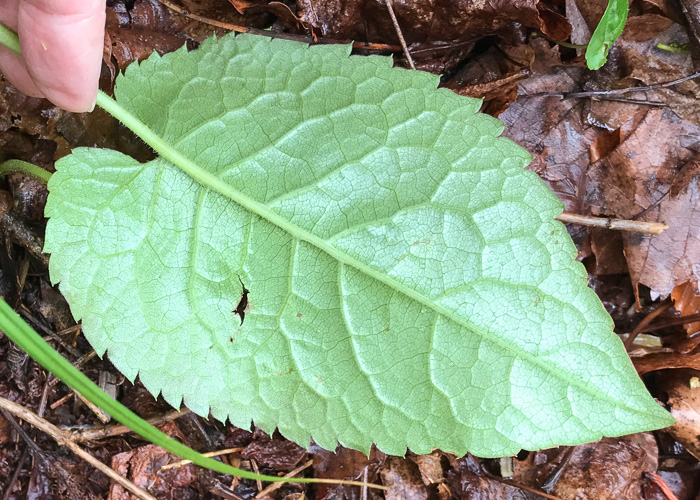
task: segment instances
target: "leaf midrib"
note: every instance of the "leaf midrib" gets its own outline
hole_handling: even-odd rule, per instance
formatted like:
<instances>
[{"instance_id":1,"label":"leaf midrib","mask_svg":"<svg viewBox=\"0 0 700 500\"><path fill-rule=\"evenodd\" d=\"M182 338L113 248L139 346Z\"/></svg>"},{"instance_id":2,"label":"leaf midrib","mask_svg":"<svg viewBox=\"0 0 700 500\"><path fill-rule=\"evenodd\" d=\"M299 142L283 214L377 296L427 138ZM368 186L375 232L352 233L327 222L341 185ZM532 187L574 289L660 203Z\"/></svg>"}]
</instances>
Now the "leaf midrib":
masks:
<instances>
[{"instance_id":1,"label":"leaf midrib","mask_svg":"<svg viewBox=\"0 0 700 500\"><path fill-rule=\"evenodd\" d=\"M304 241L329 255L342 264L347 265L419 302L428 308L490 341L517 357L522 358L556 377L581 390L596 399L611 402L614 406L623 407L633 412L644 415L650 413L632 407L590 386L585 382L577 378L562 377L561 370L530 353L519 349L487 331L482 331L470 322L415 290L410 288L388 275L367 265L333 246L325 240L294 224L262 203L237 190L214 174L204 169L181 153L135 116L105 94L98 94L98 104L133 131L165 159L181 170L204 187L215 191L238 204L250 212L278 227L298 240Z\"/></svg>"}]
</instances>

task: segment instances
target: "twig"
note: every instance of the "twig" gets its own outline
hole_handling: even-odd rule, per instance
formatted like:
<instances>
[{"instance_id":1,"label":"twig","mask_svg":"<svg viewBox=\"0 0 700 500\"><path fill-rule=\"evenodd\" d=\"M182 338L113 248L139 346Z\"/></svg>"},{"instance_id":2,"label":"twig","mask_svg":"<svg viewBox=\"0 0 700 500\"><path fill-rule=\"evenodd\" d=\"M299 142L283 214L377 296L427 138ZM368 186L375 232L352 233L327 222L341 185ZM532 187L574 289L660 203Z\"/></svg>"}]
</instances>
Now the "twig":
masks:
<instances>
[{"instance_id":1,"label":"twig","mask_svg":"<svg viewBox=\"0 0 700 500\"><path fill-rule=\"evenodd\" d=\"M562 451L557 458L561 457L560 461L553 472L546 477L541 486L541 488L544 492L549 493L553 490L571 459L575 450L575 446L570 446Z\"/></svg>"},{"instance_id":2,"label":"twig","mask_svg":"<svg viewBox=\"0 0 700 500\"><path fill-rule=\"evenodd\" d=\"M406 58L409 65L411 69L416 70L416 68L403 35L399 24L394 11L393 6L393 0L386 0L386 4L387 8L401 45Z\"/></svg>"},{"instance_id":3,"label":"twig","mask_svg":"<svg viewBox=\"0 0 700 500\"><path fill-rule=\"evenodd\" d=\"M213 457L220 456L233 453L238 453L246 448L240 447L235 448L231 448L202 453L203 456L209 457ZM193 463L189 460L180 460L180 461L167 464L161 467L160 470L166 470L183 466Z\"/></svg>"},{"instance_id":4,"label":"twig","mask_svg":"<svg viewBox=\"0 0 700 500\"><path fill-rule=\"evenodd\" d=\"M75 396L75 392L74 391L70 391L70 392L51 404L50 407L51 410L54 410L58 407L62 405L70 399L74 397Z\"/></svg>"},{"instance_id":5,"label":"twig","mask_svg":"<svg viewBox=\"0 0 700 500\"><path fill-rule=\"evenodd\" d=\"M0 226L5 233L14 241L27 250L44 268L48 268L49 256L43 253L43 247L44 243L42 238L9 211L0 220Z\"/></svg>"},{"instance_id":6,"label":"twig","mask_svg":"<svg viewBox=\"0 0 700 500\"><path fill-rule=\"evenodd\" d=\"M253 457L250 461L252 468L255 473L259 475L260 473L259 468L255 459ZM262 486L262 481L259 479L256 480L258 491L258 492L262 491L263 487Z\"/></svg>"},{"instance_id":7,"label":"twig","mask_svg":"<svg viewBox=\"0 0 700 500\"><path fill-rule=\"evenodd\" d=\"M205 24L240 33L249 33L272 38L276 38L301 42L311 44L343 44L352 43L348 40L342 40L322 39L314 40L312 37L272 31L247 27L226 23L192 13L167 0L158 0L161 4L178 13L188 18ZM380 51L399 52L403 49L400 46L369 42L352 42L353 47L353 48L358 49Z\"/></svg>"},{"instance_id":8,"label":"twig","mask_svg":"<svg viewBox=\"0 0 700 500\"><path fill-rule=\"evenodd\" d=\"M365 485L362 488L361 500L367 500L368 498L368 489ZM363 473L362 477L364 482L367 482L368 478L368 467L366 464L363 468Z\"/></svg>"},{"instance_id":9,"label":"twig","mask_svg":"<svg viewBox=\"0 0 700 500\"><path fill-rule=\"evenodd\" d=\"M277 483L272 483L258 493L255 498L259 499L271 494L273 492L285 485L287 483L281 482L275 482ZM303 465L299 466L283 476L283 477L287 478L291 478L295 476L313 464L313 459L306 461Z\"/></svg>"},{"instance_id":10,"label":"twig","mask_svg":"<svg viewBox=\"0 0 700 500\"><path fill-rule=\"evenodd\" d=\"M71 439L77 442L82 442L92 440L100 439L132 432L130 428L124 425L107 426L95 427L79 431L64 429L64 432L70 432ZM190 413L190 409L184 409L180 411L176 410L170 411L166 414L151 418L147 420L148 423L155 426L174 420Z\"/></svg>"},{"instance_id":11,"label":"twig","mask_svg":"<svg viewBox=\"0 0 700 500\"><path fill-rule=\"evenodd\" d=\"M594 99L594 100L599 101L604 101L617 102L634 105L644 106L665 107L669 105L664 102L639 99L634 99L621 97L609 96L602 96Z\"/></svg>"},{"instance_id":12,"label":"twig","mask_svg":"<svg viewBox=\"0 0 700 500\"><path fill-rule=\"evenodd\" d=\"M550 500L562 500L561 498L538 490L518 483L514 481L500 478L495 478L500 482L507 484L515 488L521 489Z\"/></svg>"},{"instance_id":13,"label":"twig","mask_svg":"<svg viewBox=\"0 0 700 500\"><path fill-rule=\"evenodd\" d=\"M5 487L6 488L3 496L3 500L9 500L10 497L15 484L21 472L24 463L26 459L29 454L29 445L25 445L23 450L18 461L16 468L10 480Z\"/></svg>"},{"instance_id":14,"label":"twig","mask_svg":"<svg viewBox=\"0 0 700 500\"><path fill-rule=\"evenodd\" d=\"M644 318L640 322L628 336L624 343L625 348L629 351L634 341L641 332L646 329L653 320L662 313L666 310L672 305L671 301L666 300Z\"/></svg>"},{"instance_id":15,"label":"twig","mask_svg":"<svg viewBox=\"0 0 700 500\"><path fill-rule=\"evenodd\" d=\"M697 314L693 314L670 319L660 324L656 325L649 326L643 329L642 333L646 333L659 330L665 328L673 326L683 325L693 323L700 321L700 313L695 313ZM689 335L691 338L697 336L697 332Z\"/></svg>"},{"instance_id":16,"label":"twig","mask_svg":"<svg viewBox=\"0 0 700 500\"><path fill-rule=\"evenodd\" d=\"M618 219L607 217L602 217L588 216L564 212L555 218L562 222L617 230L644 233L659 234L670 227L664 223L639 221Z\"/></svg>"},{"instance_id":17,"label":"twig","mask_svg":"<svg viewBox=\"0 0 700 500\"><path fill-rule=\"evenodd\" d=\"M96 352L92 349L91 351L83 355L73 363L72 363L75 368L81 368L85 363L91 359L96 356ZM55 377L51 374L49 374L51 378L49 382L50 386L56 385L60 380L59 378ZM66 329L59 333L59 335L71 329L75 327L71 327ZM79 327L82 325L78 324L77 327ZM44 416L41 414L40 412L40 416Z\"/></svg>"},{"instance_id":18,"label":"twig","mask_svg":"<svg viewBox=\"0 0 700 500\"><path fill-rule=\"evenodd\" d=\"M545 39L550 42L561 46L567 48L575 49L580 50L584 50L589 46L586 44L576 44L552 38L541 31L531 33L531 38L535 38L540 37Z\"/></svg>"},{"instance_id":19,"label":"twig","mask_svg":"<svg viewBox=\"0 0 700 500\"><path fill-rule=\"evenodd\" d=\"M14 429L26 443L28 446L30 451L36 460L46 463L47 459L45 458L41 449L31 437L24 430L14 418L11 412L0 405L1 410L4 417L11 425ZM23 418L19 415L20 418Z\"/></svg>"},{"instance_id":20,"label":"twig","mask_svg":"<svg viewBox=\"0 0 700 500\"><path fill-rule=\"evenodd\" d=\"M636 92L653 90L666 87L674 86L700 77L700 70L690 75L675 80L639 87L631 87L619 89L612 89L596 91L578 92L568 92L554 91L531 94L520 95L518 98L543 97L559 97L563 99L578 98L624 94L630 92Z\"/></svg>"},{"instance_id":21,"label":"twig","mask_svg":"<svg viewBox=\"0 0 700 500\"><path fill-rule=\"evenodd\" d=\"M56 441L58 445L67 447L81 458L92 465L124 488L140 498L146 500L157 500L153 496L127 479L123 477L85 451L70 438L70 434L60 430L60 429L22 406L15 403L4 398L0 397L0 406L3 410L13 414L40 430L46 433Z\"/></svg>"},{"instance_id":22,"label":"twig","mask_svg":"<svg viewBox=\"0 0 700 500\"><path fill-rule=\"evenodd\" d=\"M23 303L18 311L20 315L34 325L36 329L40 330L47 335L53 340L57 342L63 348L74 357L79 359L82 355L82 354L79 350L63 341L57 333L46 327L36 318L32 315L30 310Z\"/></svg>"},{"instance_id":23,"label":"twig","mask_svg":"<svg viewBox=\"0 0 700 500\"><path fill-rule=\"evenodd\" d=\"M210 493L223 498L227 500L244 500L243 497L236 494L229 488L225 486L217 481L211 489Z\"/></svg>"}]
</instances>

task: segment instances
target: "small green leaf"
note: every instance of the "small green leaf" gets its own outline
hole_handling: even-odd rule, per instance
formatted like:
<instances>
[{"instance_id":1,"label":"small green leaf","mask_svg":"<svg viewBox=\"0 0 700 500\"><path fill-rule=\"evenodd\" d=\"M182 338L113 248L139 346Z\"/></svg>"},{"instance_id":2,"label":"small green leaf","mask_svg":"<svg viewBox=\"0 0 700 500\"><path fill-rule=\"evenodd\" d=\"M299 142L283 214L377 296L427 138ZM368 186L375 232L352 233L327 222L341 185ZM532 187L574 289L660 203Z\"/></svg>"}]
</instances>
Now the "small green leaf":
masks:
<instances>
[{"instance_id":1,"label":"small green leaf","mask_svg":"<svg viewBox=\"0 0 700 500\"><path fill-rule=\"evenodd\" d=\"M608 5L597 27L592 36L585 54L588 68L592 70L597 70L605 64L610 48L621 34L625 25L629 9L629 0L609 0Z\"/></svg>"},{"instance_id":2,"label":"small green leaf","mask_svg":"<svg viewBox=\"0 0 700 500\"><path fill-rule=\"evenodd\" d=\"M145 386L176 406L183 400L194 411L247 427L251 420L268 432L278 427L284 435L305 446L311 439L332 450L337 443L367 451L372 442L388 453L447 451L492 456L662 427L673 420L646 392L596 295L587 286L585 271L563 225L555 220L562 206L534 173L523 169L531 159L525 151L500 135L503 124L477 112L480 102L437 88L438 76L393 68L390 57L349 57L349 46L315 46L243 35L208 40L195 52L180 51L130 66L115 88L118 101L203 169L181 170L162 158L143 164L114 151L81 148L58 162L50 186L46 251L52 252L50 269L98 354L109 350L110 359L131 380L138 374Z\"/></svg>"}]
</instances>

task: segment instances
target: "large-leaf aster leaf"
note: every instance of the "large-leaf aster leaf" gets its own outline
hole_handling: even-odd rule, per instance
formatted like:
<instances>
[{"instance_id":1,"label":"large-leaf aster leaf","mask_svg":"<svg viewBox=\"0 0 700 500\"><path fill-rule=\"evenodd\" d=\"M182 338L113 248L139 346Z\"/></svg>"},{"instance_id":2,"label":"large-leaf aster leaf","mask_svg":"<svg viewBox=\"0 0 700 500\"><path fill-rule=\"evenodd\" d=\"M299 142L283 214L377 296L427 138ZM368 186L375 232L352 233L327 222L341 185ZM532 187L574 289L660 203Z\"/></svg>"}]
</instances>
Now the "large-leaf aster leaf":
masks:
<instances>
[{"instance_id":1,"label":"large-leaf aster leaf","mask_svg":"<svg viewBox=\"0 0 700 500\"><path fill-rule=\"evenodd\" d=\"M529 154L500 135L501 122L477 113L480 102L437 88L437 76L392 68L391 58L350 56L347 46L313 46L249 36L209 39L195 52L180 51L130 66L115 88L116 99L184 154L222 181L223 188L200 182L161 158L143 165L117 152L81 148L59 162L50 183L46 250L51 253L51 276L61 287L90 342L132 380L138 374L147 388L177 406L182 399L193 410L247 427L251 420L269 432L277 426L284 435L306 446L311 437L327 449L342 444L367 451L372 441L388 453L426 452L433 448L492 456L662 427L671 420L645 391L595 294L586 285L586 275L563 225L554 220L562 206L534 173L525 170ZM250 308L242 325L233 313L243 293L239 277L249 291Z\"/></svg>"}]
</instances>

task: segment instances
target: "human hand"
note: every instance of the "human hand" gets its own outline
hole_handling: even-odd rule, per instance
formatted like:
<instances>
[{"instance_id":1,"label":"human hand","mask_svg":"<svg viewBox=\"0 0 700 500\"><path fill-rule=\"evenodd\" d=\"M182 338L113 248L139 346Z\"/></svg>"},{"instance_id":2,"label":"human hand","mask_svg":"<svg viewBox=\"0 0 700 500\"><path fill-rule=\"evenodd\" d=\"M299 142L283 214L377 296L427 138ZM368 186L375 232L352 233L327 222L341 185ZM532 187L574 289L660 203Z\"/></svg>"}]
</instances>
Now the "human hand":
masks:
<instances>
[{"instance_id":1,"label":"human hand","mask_svg":"<svg viewBox=\"0 0 700 500\"><path fill-rule=\"evenodd\" d=\"M4 47L0 47L0 71L15 86L24 93L36 97L45 97L61 108L75 112L91 111L94 107L97 94L103 50L105 19L105 0L0 0L0 22L18 33L22 53L21 57Z\"/></svg>"}]
</instances>

